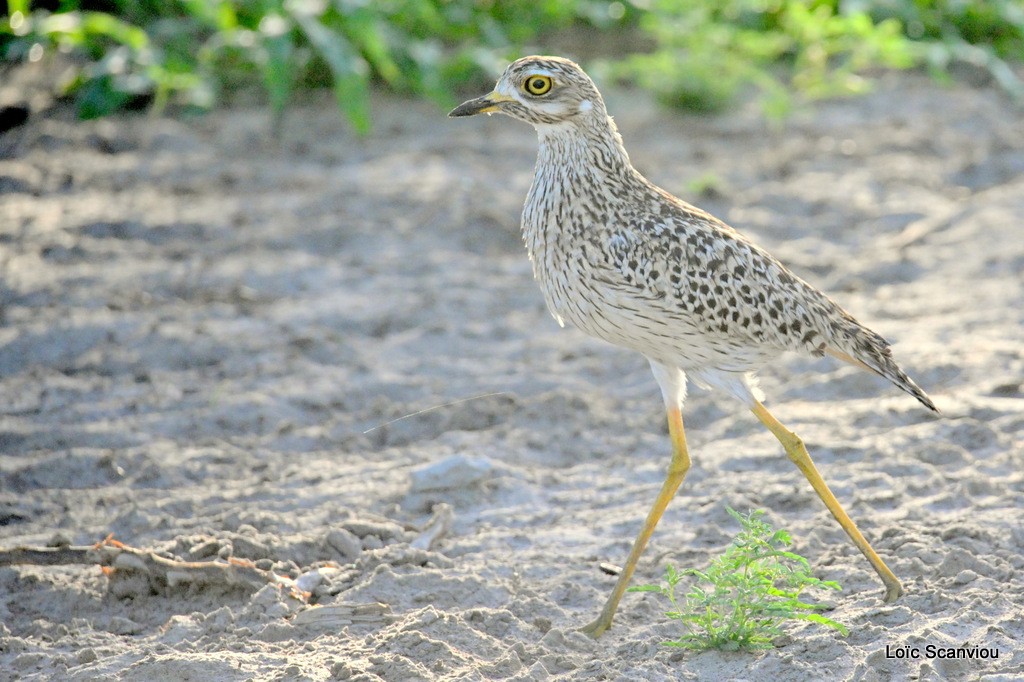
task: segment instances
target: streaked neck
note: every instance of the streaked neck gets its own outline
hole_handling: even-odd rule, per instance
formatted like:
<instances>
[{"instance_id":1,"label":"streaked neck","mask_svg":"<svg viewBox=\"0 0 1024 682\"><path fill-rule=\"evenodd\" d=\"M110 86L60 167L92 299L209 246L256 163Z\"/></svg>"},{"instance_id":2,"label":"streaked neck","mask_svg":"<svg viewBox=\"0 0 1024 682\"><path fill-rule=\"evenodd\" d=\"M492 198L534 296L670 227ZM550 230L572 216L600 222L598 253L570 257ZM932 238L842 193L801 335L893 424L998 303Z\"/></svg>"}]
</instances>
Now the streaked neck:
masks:
<instances>
[{"instance_id":1,"label":"streaked neck","mask_svg":"<svg viewBox=\"0 0 1024 682\"><path fill-rule=\"evenodd\" d=\"M539 140L538 167L575 167L580 170L593 168L613 173L629 173L633 169L614 123L610 117L596 113L591 116L581 117L562 123L536 125Z\"/></svg>"}]
</instances>

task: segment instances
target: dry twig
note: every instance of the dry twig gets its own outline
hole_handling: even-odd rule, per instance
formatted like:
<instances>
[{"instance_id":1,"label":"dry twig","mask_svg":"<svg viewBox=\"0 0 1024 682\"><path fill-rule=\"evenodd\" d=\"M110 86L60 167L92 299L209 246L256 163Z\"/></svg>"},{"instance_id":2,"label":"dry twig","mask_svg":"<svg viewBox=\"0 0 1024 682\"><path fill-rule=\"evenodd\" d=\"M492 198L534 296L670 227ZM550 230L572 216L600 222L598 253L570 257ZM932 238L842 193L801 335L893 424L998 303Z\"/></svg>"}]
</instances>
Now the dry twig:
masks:
<instances>
[{"instance_id":1,"label":"dry twig","mask_svg":"<svg viewBox=\"0 0 1024 682\"><path fill-rule=\"evenodd\" d=\"M107 576L112 578L118 570L144 575L154 589L177 586L181 584L229 587L255 591L267 584L278 584L291 588L295 582L271 571L258 568L251 561L234 558L224 561L190 562L167 558L150 551L130 547L109 536L102 541L91 546L19 547L0 550L0 566L19 565L99 565Z\"/></svg>"}]
</instances>

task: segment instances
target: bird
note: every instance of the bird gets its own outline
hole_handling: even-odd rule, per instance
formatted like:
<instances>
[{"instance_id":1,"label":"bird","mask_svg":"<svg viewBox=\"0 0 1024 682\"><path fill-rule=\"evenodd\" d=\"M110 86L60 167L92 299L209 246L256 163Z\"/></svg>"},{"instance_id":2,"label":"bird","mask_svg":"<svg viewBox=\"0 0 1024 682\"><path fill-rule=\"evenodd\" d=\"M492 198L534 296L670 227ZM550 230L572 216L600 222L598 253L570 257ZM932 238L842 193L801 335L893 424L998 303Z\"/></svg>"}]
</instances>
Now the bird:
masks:
<instances>
[{"instance_id":1,"label":"bird","mask_svg":"<svg viewBox=\"0 0 1024 682\"><path fill-rule=\"evenodd\" d=\"M747 407L771 433L881 579L887 604L904 594L901 583L868 542L825 483L801 438L766 410L755 372L788 351L818 357L828 355L883 377L938 414L938 408L895 362L889 344L822 292L787 269L779 260L719 219L658 187L634 168L598 88L581 67L567 58L529 55L510 63L489 94L464 102L449 113L450 118L497 113L534 125L540 142L534 176L520 219L523 239L550 313L560 325L570 324L590 335L644 355L660 388L667 416L672 455L663 484L641 528L613 589L597 618L580 629L596 639L611 626L615 613L653 531L685 477L691 463L682 418L688 379L703 387L724 391Z\"/></svg>"}]
</instances>

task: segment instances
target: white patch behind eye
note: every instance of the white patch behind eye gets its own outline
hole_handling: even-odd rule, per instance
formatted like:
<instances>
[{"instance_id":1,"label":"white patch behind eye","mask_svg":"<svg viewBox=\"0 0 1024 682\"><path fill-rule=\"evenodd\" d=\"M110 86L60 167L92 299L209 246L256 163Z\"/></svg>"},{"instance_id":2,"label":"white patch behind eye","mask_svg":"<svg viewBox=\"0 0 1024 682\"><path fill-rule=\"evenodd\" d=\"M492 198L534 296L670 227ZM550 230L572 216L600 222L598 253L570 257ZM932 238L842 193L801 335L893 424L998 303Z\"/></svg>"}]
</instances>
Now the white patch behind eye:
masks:
<instances>
[{"instance_id":1,"label":"white patch behind eye","mask_svg":"<svg viewBox=\"0 0 1024 682\"><path fill-rule=\"evenodd\" d=\"M593 108L593 103L589 100L584 100L578 105L579 112L583 113L591 111Z\"/></svg>"}]
</instances>

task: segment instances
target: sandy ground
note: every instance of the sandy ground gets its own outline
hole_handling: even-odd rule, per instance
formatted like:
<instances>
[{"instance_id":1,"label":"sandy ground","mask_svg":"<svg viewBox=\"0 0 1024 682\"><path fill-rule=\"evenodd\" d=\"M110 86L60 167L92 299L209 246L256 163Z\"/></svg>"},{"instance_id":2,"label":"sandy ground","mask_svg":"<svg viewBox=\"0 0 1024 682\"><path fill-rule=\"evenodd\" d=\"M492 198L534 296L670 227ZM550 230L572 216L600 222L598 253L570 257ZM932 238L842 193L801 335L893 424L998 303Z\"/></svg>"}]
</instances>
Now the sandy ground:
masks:
<instances>
[{"instance_id":1,"label":"sandy ground","mask_svg":"<svg viewBox=\"0 0 1024 682\"><path fill-rule=\"evenodd\" d=\"M346 131L327 99L297 107L280 137L271 136L264 112L237 108L192 121L125 117L87 123L42 116L0 138L0 546L89 545L105 537L183 560L251 559L310 588L309 605L274 585L255 590L149 583L123 569L109 579L95 565L0 567L0 668L5 679L140 680L615 680L1024 679L1024 443L1024 116L994 91L960 85L945 90L920 75L888 76L870 97L822 105L773 129L748 112L710 119L666 114L626 91L608 95L635 164L659 184L716 213L755 239L890 340L901 363L945 412L938 418L882 380L831 361L788 357L760 374L773 411L804 438L835 493L908 590L899 603L884 605L875 575L768 433L729 397L693 390L684 412L695 464L641 563L636 582L656 582L667 563L704 568L738 530L725 508L764 508L773 524L790 529L817 576L842 582L829 615L851 628L848 638L818 627L797 627L771 651L690 653L658 645L678 632L656 595L626 594L614 627L597 643L574 630L595 615L615 580L599 564L620 564L661 481L669 453L659 393L643 358L559 328L547 314L518 235L518 218L537 147L532 129L503 117L450 121L428 104L378 100L376 132L360 141ZM926 645L991 647L998 660L927 659ZM449 531L426 549L419 531L444 502L453 513ZM920 647L918 660L886 659L886 648Z\"/></svg>"}]
</instances>

